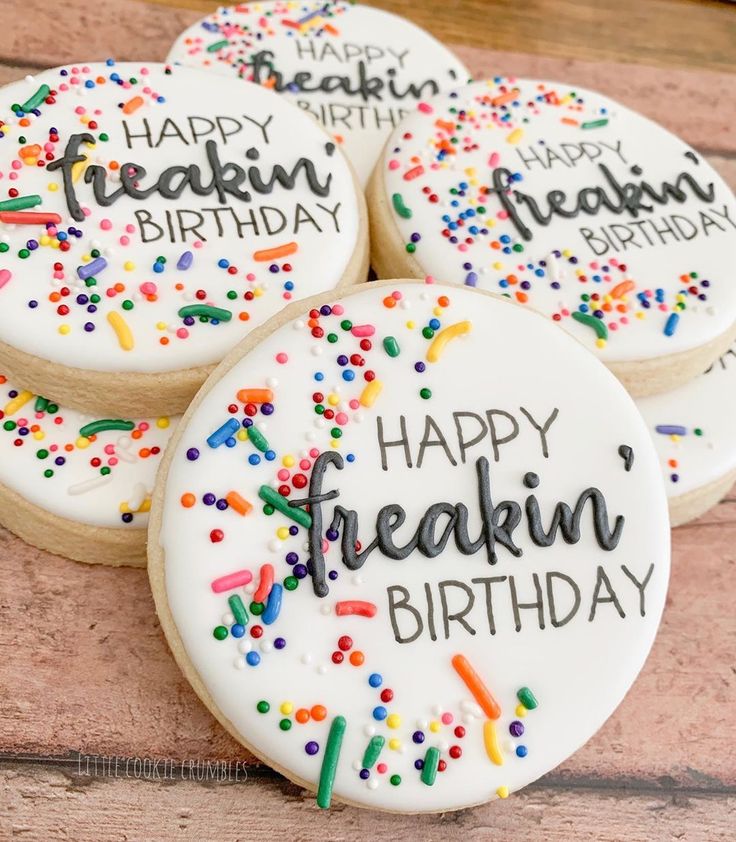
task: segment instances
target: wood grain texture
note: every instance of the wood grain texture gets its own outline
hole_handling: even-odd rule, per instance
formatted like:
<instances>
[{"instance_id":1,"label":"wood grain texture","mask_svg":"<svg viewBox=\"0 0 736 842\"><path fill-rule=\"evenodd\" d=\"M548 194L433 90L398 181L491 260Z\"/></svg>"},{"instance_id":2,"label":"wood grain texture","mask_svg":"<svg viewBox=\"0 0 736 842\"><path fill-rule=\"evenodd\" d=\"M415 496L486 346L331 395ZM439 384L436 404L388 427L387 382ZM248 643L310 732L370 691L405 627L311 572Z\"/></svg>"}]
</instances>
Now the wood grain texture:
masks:
<instances>
[{"instance_id":1,"label":"wood grain texture","mask_svg":"<svg viewBox=\"0 0 736 842\"><path fill-rule=\"evenodd\" d=\"M644 670L621 707L588 745L541 781L504 803L442 816L403 819L339 806L328 813L318 812L311 797L255 761L221 729L195 697L171 659L155 616L144 571L84 566L35 550L0 529L0 839L245 839L352 840L365 838L486 840L732 840L736 823L736 615L733 609L736 556L736 488L717 508L673 533L673 576L663 626ZM511 74L554 79L599 89L659 121L699 149L732 185L736 185L735 81L736 7L723 3L682 0L498 0L434 0L421 4L407 0L382 0L378 5L407 15L453 46L476 75ZM0 84L58 63L105 59L162 60L178 32L217 4L208 0L65 0L63 15L40 0L2 0L3 27L0 31ZM75 753L179 761L241 761L250 778L242 783L197 782L175 775L175 782L81 775Z\"/></svg>"},{"instance_id":2,"label":"wood grain texture","mask_svg":"<svg viewBox=\"0 0 736 842\"><path fill-rule=\"evenodd\" d=\"M79 776L71 769L64 771L20 764L11 768L0 768L0 839L48 840L160 840L165 839L292 840L300 842L350 842L381 839L402 842L421 840L462 840L466 842L518 842L522 840L553 842L653 842L731 842L736 818L736 795L678 794L617 790L581 791L534 785L508 801L443 815L413 817L403 820L391 815L336 805L328 812L319 811L310 795L282 779L253 777L240 783L203 785L188 781L158 782L120 778L97 779Z\"/></svg>"}]
</instances>

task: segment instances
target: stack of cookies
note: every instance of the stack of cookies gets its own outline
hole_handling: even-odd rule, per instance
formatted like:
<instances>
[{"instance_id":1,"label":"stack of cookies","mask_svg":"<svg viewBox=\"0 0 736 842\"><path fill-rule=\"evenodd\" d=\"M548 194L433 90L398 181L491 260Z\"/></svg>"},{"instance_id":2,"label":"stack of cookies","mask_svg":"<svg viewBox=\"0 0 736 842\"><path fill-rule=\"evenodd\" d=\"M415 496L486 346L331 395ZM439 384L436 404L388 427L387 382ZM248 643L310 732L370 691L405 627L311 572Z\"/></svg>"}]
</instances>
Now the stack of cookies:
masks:
<instances>
[{"instance_id":1,"label":"stack of cookies","mask_svg":"<svg viewBox=\"0 0 736 842\"><path fill-rule=\"evenodd\" d=\"M0 521L34 545L84 562L148 565L157 610L174 656L204 703L237 739L275 768L316 793L320 808L335 800L397 812L445 811L507 796L556 766L592 736L618 705L643 664L660 623L669 575L669 510L675 524L698 515L724 495L736 473L736 437L731 436L730 350L736 336L736 294L724 276L736 256L736 201L702 156L649 120L597 94L558 83L501 78L466 83L469 73L448 49L407 21L366 6L308 1L251 4L219 10L181 35L164 64L79 63L17 82L0 91L0 375L5 393L0 420Z\"/></svg>"}]
</instances>

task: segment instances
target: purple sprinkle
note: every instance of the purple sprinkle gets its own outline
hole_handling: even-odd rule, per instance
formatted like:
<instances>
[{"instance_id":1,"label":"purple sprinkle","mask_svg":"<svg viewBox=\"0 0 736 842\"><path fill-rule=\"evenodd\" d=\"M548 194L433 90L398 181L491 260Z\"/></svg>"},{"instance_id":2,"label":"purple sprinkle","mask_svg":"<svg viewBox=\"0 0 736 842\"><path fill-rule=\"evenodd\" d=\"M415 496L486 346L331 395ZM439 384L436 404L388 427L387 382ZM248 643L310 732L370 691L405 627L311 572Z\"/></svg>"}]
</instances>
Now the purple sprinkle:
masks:
<instances>
[{"instance_id":1,"label":"purple sprinkle","mask_svg":"<svg viewBox=\"0 0 736 842\"><path fill-rule=\"evenodd\" d=\"M314 741L308 741L305 746L305 751L308 755L312 756L318 753L319 749L319 744Z\"/></svg>"},{"instance_id":2,"label":"purple sprinkle","mask_svg":"<svg viewBox=\"0 0 736 842\"><path fill-rule=\"evenodd\" d=\"M107 262L103 257L99 257L85 265L77 267L77 271L78 277L82 280L86 280L104 270L107 266Z\"/></svg>"},{"instance_id":3,"label":"purple sprinkle","mask_svg":"<svg viewBox=\"0 0 736 842\"><path fill-rule=\"evenodd\" d=\"M186 453L186 457L188 461L196 461L199 457L200 453L197 448L189 448Z\"/></svg>"},{"instance_id":4,"label":"purple sprinkle","mask_svg":"<svg viewBox=\"0 0 736 842\"><path fill-rule=\"evenodd\" d=\"M524 731L524 727L522 723L518 720L510 723L509 727L509 731L511 735L515 737L519 737L523 735Z\"/></svg>"},{"instance_id":5,"label":"purple sprinkle","mask_svg":"<svg viewBox=\"0 0 736 842\"><path fill-rule=\"evenodd\" d=\"M176 268L183 271L188 269L191 267L193 260L193 253L190 251L185 251L179 258L176 265Z\"/></svg>"}]
</instances>

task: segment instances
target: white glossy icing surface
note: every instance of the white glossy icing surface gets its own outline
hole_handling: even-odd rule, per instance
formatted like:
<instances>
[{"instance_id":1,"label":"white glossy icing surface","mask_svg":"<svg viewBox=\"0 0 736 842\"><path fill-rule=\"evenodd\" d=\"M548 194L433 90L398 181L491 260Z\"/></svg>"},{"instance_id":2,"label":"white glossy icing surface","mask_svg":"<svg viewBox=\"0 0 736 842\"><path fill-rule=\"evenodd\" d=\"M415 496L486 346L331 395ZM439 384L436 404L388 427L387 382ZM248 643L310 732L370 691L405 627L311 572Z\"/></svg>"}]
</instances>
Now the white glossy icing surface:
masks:
<instances>
[{"instance_id":1,"label":"white glossy icing surface","mask_svg":"<svg viewBox=\"0 0 736 842\"><path fill-rule=\"evenodd\" d=\"M517 790L557 765L589 739L621 701L647 656L662 612L669 573L669 522L656 453L636 408L614 377L570 337L536 314L464 288L397 281L342 296L334 306L285 323L218 379L194 410L172 455L163 504L161 532L167 599L188 657L221 713L260 755L316 788L332 721L340 715L347 721L334 784L334 795L368 806L407 811L436 811L469 805ZM518 501L521 523L512 534L521 555L496 542L497 562L491 566L485 548L463 555L453 539L433 558L420 548L395 561L376 547L357 571L344 567L338 537L329 531L335 505L358 512L361 549L370 548L380 508L396 503L406 510L406 521L392 537L396 547L407 545L428 507L443 500L467 506L469 536L482 534L477 468L489 459L492 501ZM332 451L343 455L344 469L328 465L321 492L340 491L320 506L329 594L318 598L307 570L307 531L279 512L267 516L259 495L268 486L293 500L307 497L316 457ZM596 486L605 497L611 530L620 514L625 520L618 545L606 551L594 535L591 501L585 504L578 542L533 543L524 506L530 491L523 483L527 471L540 475L537 497L546 530L558 500L574 506L585 489ZM494 724L502 766L492 762L484 747L484 713L451 664L458 653L466 657L502 709ZM249 606L266 563L283 589L280 613L271 624ZM446 768L428 785L415 765L433 748ZM246 515L204 503L234 492L254 506ZM387 471L382 468L377 419L386 443L401 438L400 417L405 417L411 469L402 445L385 448ZM338 615L338 602L364 600L377 607L374 617ZM386 738L377 763L361 778L364 752L371 737ZM270 389L267 413L243 403L242 389ZM246 569L253 582L214 592L213 582ZM518 605L536 601L535 575L541 589L541 609L518 607L520 631L515 630L512 582ZM529 687L539 702L535 710L518 709L517 691ZM231 439L213 448L206 441L231 419ZM230 596L250 614L246 628L236 627ZM397 604L404 593L412 608L393 606L397 629L392 631L389 593ZM433 531L438 542L452 514L444 514ZM641 582L646 578L642 617L639 591L625 571ZM633 462L627 472L620 445L633 448ZM486 413L490 411L499 456L496 462ZM430 629L425 584L435 609ZM546 431L547 449L528 416ZM269 702L268 713L257 712L258 701ZM325 707L325 716L314 718L314 705ZM547 574L556 610L551 616ZM412 642L419 615L424 629ZM468 446L460 459L459 434ZM243 421L261 435L245 433Z\"/></svg>"},{"instance_id":2,"label":"white glossy icing surface","mask_svg":"<svg viewBox=\"0 0 736 842\"><path fill-rule=\"evenodd\" d=\"M408 20L377 8L345 2L316 2L264 2L221 7L183 32L171 49L168 60L245 79L254 79L262 84L275 85L275 89L317 118L341 145L355 167L362 182L366 182L389 133L419 99L465 82L471 74L446 46Z\"/></svg>"},{"instance_id":3,"label":"white glossy icing surface","mask_svg":"<svg viewBox=\"0 0 736 842\"><path fill-rule=\"evenodd\" d=\"M639 360L688 351L726 332L736 320L736 289L729 271L736 263L736 201L729 187L702 156L669 132L641 115L597 93L552 82L502 78L470 84L421 104L391 136L381 163L385 191L402 241L426 274L454 283L474 285L508 296L555 319L606 362ZM644 181L654 188L659 200L640 188ZM513 194L502 204L509 183Z\"/></svg>"},{"instance_id":4,"label":"white glossy icing surface","mask_svg":"<svg viewBox=\"0 0 736 842\"><path fill-rule=\"evenodd\" d=\"M151 495L162 453L179 418L121 419L129 429L106 430L81 436L80 431L87 425L102 419L60 407L15 386L0 374L0 483L36 506L60 517L87 525L109 528L143 529L147 526Z\"/></svg>"},{"instance_id":5,"label":"white glossy icing surface","mask_svg":"<svg viewBox=\"0 0 736 842\"><path fill-rule=\"evenodd\" d=\"M18 349L70 367L103 371L149 372L172 371L218 362L246 333L295 298L330 289L340 281L355 250L359 231L359 207L350 167L318 125L266 89L184 68L165 69L162 64L112 63L53 69L0 90L0 244L0 306L0 340ZM9 223L3 215L5 201L36 196L40 203L22 212L55 214L62 220L54 225ZM53 164L64 156L72 135L85 135L77 151L86 158L73 166L68 177L84 220L78 221L65 195L63 170ZM21 116L11 106L28 102L45 84L50 91L45 101ZM181 309L197 305L226 311L205 322ZM86 178L101 175L105 196L113 196L112 204L102 205ZM122 171L139 195L119 194ZM312 189L302 157L312 162L319 192ZM281 256L269 257L267 251L288 246ZM293 188L284 183L293 174Z\"/></svg>"},{"instance_id":6,"label":"white glossy icing surface","mask_svg":"<svg viewBox=\"0 0 736 842\"><path fill-rule=\"evenodd\" d=\"M637 400L637 404L651 432L663 470L668 496L674 497L680 496L717 480L736 468L736 358L732 349L711 366L707 372L674 391Z\"/></svg>"}]
</instances>

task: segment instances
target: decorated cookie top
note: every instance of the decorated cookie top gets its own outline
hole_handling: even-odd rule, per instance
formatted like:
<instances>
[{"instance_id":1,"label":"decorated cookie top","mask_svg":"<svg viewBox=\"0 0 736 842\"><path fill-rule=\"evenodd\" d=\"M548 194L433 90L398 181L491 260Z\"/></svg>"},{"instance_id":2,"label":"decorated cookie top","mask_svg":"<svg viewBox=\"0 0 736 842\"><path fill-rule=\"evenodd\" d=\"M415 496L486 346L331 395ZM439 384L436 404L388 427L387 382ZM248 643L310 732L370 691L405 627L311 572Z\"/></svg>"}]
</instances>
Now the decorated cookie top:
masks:
<instances>
[{"instance_id":1,"label":"decorated cookie top","mask_svg":"<svg viewBox=\"0 0 736 842\"><path fill-rule=\"evenodd\" d=\"M397 230L397 247L416 260L417 272L507 295L559 322L607 362L640 360L690 350L728 331L736 319L736 290L728 271L736 262L736 202L730 189L707 162L682 141L648 119L599 94L559 83L499 78L475 83L421 103L389 139L380 169L382 188Z\"/></svg>"},{"instance_id":2,"label":"decorated cookie top","mask_svg":"<svg viewBox=\"0 0 736 842\"><path fill-rule=\"evenodd\" d=\"M349 166L319 125L267 90L183 68L168 69L162 65L107 63L53 69L0 90L0 343L72 368L117 372L161 372L192 368L219 361L251 328L267 319L292 299L335 287L342 279L360 238L359 203Z\"/></svg>"},{"instance_id":3,"label":"decorated cookie top","mask_svg":"<svg viewBox=\"0 0 736 842\"><path fill-rule=\"evenodd\" d=\"M441 811L506 796L553 768L589 738L617 706L644 662L658 624L668 580L669 538L666 503L657 461L646 427L621 386L592 355L541 316L464 287L393 281L365 286L336 299L314 298L308 313L292 306L278 327L230 368L215 374L180 426L155 496L149 562L162 620L174 647L202 682L210 704L257 754L316 790L322 808L335 796L362 805L400 811Z\"/></svg>"},{"instance_id":4,"label":"decorated cookie top","mask_svg":"<svg viewBox=\"0 0 736 842\"><path fill-rule=\"evenodd\" d=\"M732 349L720 358L704 373L688 384L670 392L637 400L637 404L652 434L665 476L668 495L672 497L680 496L717 480L736 468L736 348Z\"/></svg>"},{"instance_id":5,"label":"decorated cookie top","mask_svg":"<svg viewBox=\"0 0 736 842\"><path fill-rule=\"evenodd\" d=\"M375 8L349 2L262 2L220 8L182 33L172 48L168 61L212 70L262 84L286 96L319 120L345 151L365 183L390 132L419 101L435 93L465 83L470 73L445 46L408 20Z\"/></svg>"},{"instance_id":6,"label":"decorated cookie top","mask_svg":"<svg viewBox=\"0 0 736 842\"><path fill-rule=\"evenodd\" d=\"M161 455L178 419L164 417L149 419L101 419L63 408L46 399L11 385L4 375L0 377L0 483L32 504L60 517L92 526L115 528L146 528L153 486Z\"/></svg>"}]
</instances>

